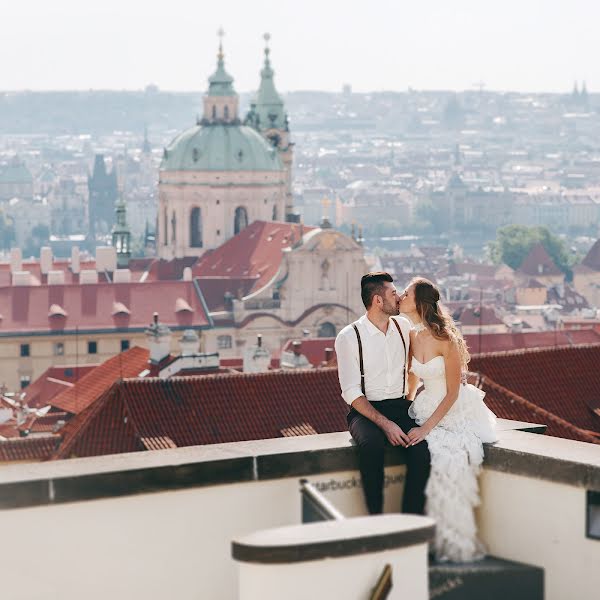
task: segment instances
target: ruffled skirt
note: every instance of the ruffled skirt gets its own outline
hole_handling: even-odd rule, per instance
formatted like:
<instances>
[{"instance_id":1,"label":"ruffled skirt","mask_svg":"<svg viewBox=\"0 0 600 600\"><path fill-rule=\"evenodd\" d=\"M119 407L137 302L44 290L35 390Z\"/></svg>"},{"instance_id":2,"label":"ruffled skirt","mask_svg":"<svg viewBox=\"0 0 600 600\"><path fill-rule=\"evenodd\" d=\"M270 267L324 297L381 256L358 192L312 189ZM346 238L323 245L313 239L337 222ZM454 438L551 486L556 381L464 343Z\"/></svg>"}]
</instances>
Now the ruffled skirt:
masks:
<instances>
[{"instance_id":1,"label":"ruffled skirt","mask_svg":"<svg viewBox=\"0 0 600 600\"><path fill-rule=\"evenodd\" d=\"M462 385L457 400L445 416L426 438L431 456L431 471L426 490L426 513L436 520L436 533L433 548L437 561L467 562L482 559L486 549L477 537L474 509L479 503L478 477L483 459L483 442L490 443L496 441L496 417L483 402L484 393L473 385ZM427 420L444 398L425 390L413 401L408 414L421 426Z\"/></svg>"}]
</instances>

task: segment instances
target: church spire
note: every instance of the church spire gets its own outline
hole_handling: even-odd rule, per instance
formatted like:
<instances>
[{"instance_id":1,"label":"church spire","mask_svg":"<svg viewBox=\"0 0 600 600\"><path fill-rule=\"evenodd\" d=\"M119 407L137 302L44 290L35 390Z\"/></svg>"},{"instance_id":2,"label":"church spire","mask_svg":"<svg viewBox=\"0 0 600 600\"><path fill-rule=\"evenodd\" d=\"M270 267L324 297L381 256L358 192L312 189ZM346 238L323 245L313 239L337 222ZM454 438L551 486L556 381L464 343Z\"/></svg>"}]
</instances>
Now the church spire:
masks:
<instances>
[{"instance_id":1,"label":"church spire","mask_svg":"<svg viewBox=\"0 0 600 600\"><path fill-rule=\"evenodd\" d=\"M225 68L223 46L222 39L224 35L224 31L221 27L218 32L219 40L219 50L217 56L217 69L209 78L209 88L207 94L204 98L204 114L200 125L239 124L238 115L238 97L233 87L233 77L226 72Z\"/></svg>"},{"instance_id":2,"label":"church spire","mask_svg":"<svg viewBox=\"0 0 600 600\"><path fill-rule=\"evenodd\" d=\"M265 41L264 58L264 63L261 73L261 80L255 103L255 111L258 118L257 128L260 130L277 129L282 130L287 130L287 117L285 113L283 101L276 89L274 83L274 71L271 65L269 42L271 37L269 33L265 33L263 37Z\"/></svg>"},{"instance_id":3,"label":"church spire","mask_svg":"<svg viewBox=\"0 0 600 600\"><path fill-rule=\"evenodd\" d=\"M208 96L232 96L236 94L233 87L233 77L226 72L225 67L223 47L223 40L224 32L223 28L218 29L219 43L219 50L217 56L217 69L209 78L209 85Z\"/></svg>"},{"instance_id":4,"label":"church spire","mask_svg":"<svg viewBox=\"0 0 600 600\"><path fill-rule=\"evenodd\" d=\"M121 191L115 210L116 216L116 222L112 229L112 245L115 247L117 256L117 267L127 269L131 255L131 233L127 223L126 214L126 207L123 194L123 191Z\"/></svg>"}]
</instances>

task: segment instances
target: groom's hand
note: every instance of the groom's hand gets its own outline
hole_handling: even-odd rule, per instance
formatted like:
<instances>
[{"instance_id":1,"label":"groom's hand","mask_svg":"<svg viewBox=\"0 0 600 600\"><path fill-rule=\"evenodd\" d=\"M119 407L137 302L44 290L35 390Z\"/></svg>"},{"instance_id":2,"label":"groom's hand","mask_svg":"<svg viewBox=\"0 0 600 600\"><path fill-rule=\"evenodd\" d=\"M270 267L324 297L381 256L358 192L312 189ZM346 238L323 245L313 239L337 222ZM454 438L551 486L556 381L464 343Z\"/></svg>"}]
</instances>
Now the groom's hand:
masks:
<instances>
[{"instance_id":1,"label":"groom's hand","mask_svg":"<svg viewBox=\"0 0 600 600\"><path fill-rule=\"evenodd\" d=\"M406 447L410 442L409 438L397 424L392 421L388 421L388 422L383 430L387 438L391 445L395 446L399 446Z\"/></svg>"}]
</instances>

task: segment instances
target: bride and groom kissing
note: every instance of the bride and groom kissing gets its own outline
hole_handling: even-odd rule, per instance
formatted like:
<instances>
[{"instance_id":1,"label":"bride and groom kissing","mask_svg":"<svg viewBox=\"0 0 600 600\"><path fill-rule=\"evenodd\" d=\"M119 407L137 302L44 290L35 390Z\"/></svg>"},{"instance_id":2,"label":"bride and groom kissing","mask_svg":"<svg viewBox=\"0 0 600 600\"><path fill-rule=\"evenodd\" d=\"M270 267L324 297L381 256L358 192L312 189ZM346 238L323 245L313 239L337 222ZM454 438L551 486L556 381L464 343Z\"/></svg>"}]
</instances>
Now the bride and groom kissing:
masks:
<instances>
[{"instance_id":1,"label":"bride and groom kissing","mask_svg":"<svg viewBox=\"0 0 600 600\"><path fill-rule=\"evenodd\" d=\"M440 301L440 293L434 284L423 278L414 278L402 293L397 290L390 275L384 271L365 274L361 280L361 297L367 313L340 331L335 342L342 398L351 406L347 418L349 430L358 447L359 465L367 508L370 514L380 514L383 509L384 452L387 444L406 448L406 476L401 512L429 515L436 520L436 533L433 548L435 559L442 561L467 562L484 557L484 547L477 537L474 510L479 501L477 477L483 460L483 444L496 441L496 418L483 402L483 392L465 381L469 355L464 339ZM425 388L416 396L421 381Z\"/></svg>"}]
</instances>

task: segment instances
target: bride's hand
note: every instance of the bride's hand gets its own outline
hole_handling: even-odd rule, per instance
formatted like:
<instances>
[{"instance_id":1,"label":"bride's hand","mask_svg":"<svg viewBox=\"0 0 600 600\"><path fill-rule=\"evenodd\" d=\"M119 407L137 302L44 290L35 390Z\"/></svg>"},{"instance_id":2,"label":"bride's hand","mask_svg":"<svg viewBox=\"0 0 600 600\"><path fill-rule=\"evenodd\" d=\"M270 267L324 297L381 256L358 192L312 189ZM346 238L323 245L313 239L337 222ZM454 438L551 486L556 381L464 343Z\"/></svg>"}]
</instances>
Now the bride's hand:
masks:
<instances>
[{"instance_id":1,"label":"bride's hand","mask_svg":"<svg viewBox=\"0 0 600 600\"><path fill-rule=\"evenodd\" d=\"M409 446L413 446L419 443L425 439L431 430L426 425L422 425L424 426L417 427L410 430L407 435L410 441Z\"/></svg>"}]
</instances>

